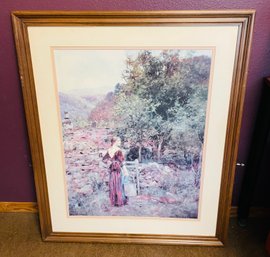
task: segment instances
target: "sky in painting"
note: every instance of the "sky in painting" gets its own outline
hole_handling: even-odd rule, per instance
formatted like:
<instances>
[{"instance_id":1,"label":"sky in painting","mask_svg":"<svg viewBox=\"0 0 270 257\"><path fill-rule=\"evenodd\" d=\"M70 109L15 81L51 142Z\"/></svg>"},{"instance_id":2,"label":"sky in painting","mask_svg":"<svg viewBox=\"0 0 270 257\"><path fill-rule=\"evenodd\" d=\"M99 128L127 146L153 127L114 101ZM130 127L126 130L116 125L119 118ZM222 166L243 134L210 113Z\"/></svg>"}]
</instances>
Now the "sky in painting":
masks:
<instances>
[{"instance_id":1,"label":"sky in painting","mask_svg":"<svg viewBox=\"0 0 270 257\"><path fill-rule=\"evenodd\" d=\"M122 82L122 74L125 68L125 62L127 56L136 57L140 50L103 50L81 49L54 49L54 57L56 72L56 76L58 91L66 93L72 93L98 95L106 94L108 92L113 91L116 84ZM181 50L181 57L207 55L211 58L212 50ZM151 50L153 55L158 55L161 50Z\"/></svg>"}]
</instances>

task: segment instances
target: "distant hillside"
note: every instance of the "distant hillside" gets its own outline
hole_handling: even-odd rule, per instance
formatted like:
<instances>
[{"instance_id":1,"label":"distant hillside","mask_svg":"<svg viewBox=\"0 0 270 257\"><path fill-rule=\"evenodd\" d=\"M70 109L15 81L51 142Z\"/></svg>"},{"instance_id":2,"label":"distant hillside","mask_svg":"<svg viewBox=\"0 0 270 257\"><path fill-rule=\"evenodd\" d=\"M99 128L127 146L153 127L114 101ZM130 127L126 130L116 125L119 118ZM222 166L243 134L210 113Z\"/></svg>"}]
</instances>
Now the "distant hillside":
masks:
<instances>
[{"instance_id":1,"label":"distant hillside","mask_svg":"<svg viewBox=\"0 0 270 257\"><path fill-rule=\"evenodd\" d=\"M82 122L84 123L88 123L88 119L90 112L94 109L96 105L103 97L99 96L81 95L70 94L59 92L60 107L62 120L65 116L65 113L68 113L68 116L70 120L74 123Z\"/></svg>"}]
</instances>

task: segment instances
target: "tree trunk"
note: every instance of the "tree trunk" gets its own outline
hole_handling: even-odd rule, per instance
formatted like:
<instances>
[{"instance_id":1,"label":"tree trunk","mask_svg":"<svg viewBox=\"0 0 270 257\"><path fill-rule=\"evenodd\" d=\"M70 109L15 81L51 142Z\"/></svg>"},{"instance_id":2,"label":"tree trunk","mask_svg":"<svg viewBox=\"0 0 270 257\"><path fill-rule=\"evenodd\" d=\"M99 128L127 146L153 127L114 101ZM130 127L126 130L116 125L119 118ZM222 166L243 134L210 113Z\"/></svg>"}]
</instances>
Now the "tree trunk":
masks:
<instances>
[{"instance_id":1,"label":"tree trunk","mask_svg":"<svg viewBox=\"0 0 270 257\"><path fill-rule=\"evenodd\" d=\"M163 137L161 137L158 143L157 156L157 161L160 162L161 156L161 150L163 142Z\"/></svg>"},{"instance_id":2,"label":"tree trunk","mask_svg":"<svg viewBox=\"0 0 270 257\"><path fill-rule=\"evenodd\" d=\"M141 157L142 146L140 144L139 149L139 155L138 159L141 164L142 161L142 155Z\"/></svg>"}]
</instances>

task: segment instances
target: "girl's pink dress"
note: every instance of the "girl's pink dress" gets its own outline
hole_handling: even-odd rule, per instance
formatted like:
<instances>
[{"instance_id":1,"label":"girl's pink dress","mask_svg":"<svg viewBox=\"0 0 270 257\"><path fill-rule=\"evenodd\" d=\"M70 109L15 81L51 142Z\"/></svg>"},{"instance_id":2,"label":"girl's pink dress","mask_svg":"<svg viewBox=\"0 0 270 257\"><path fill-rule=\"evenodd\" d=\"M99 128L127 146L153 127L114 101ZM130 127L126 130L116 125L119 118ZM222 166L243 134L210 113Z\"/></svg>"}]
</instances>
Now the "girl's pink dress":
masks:
<instances>
[{"instance_id":1,"label":"girl's pink dress","mask_svg":"<svg viewBox=\"0 0 270 257\"><path fill-rule=\"evenodd\" d=\"M124 160L124 156L120 150L119 150L114 153L113 157L110 156L108 152L106 154L103 159L105 161L111 161L111 164L109 168L110 173L109 186L109 193L110 201L113 206L122 206L126 204L128 199L125 195L123 181L123 177L121 171L121 167Z\"/></svg>"}]
</instances>

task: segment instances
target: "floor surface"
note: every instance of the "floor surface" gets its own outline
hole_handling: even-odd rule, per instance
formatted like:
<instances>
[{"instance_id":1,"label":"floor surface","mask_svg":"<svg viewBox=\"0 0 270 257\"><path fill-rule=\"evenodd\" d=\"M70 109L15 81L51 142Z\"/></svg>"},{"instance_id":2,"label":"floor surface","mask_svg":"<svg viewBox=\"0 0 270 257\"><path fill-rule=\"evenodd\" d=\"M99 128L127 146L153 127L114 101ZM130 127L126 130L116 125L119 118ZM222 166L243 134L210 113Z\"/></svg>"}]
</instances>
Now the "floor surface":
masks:
<instances>
[{"instance_id":1,"label":"floor surface","mask_svg":"<svg viewBox=\"0 0 270 257\"><path fill-rule=\"evenodd\" d=\"M209 247L187 246L142 245L122 244L109 244L87 243L60 243L42 242L40 234L37 214L21 213L0 213L0 257L79 257L83 256L92 257L104 257L108 256L127 257L179 257L246 257L263 257L267 255L264 249L264 245L267 233L270 227L270 221L265 219L250 219L248 228L240 228L237 224L236 219L232 219L230 223L228 242L225 247Z\"/></svg>"}]
</instances>

